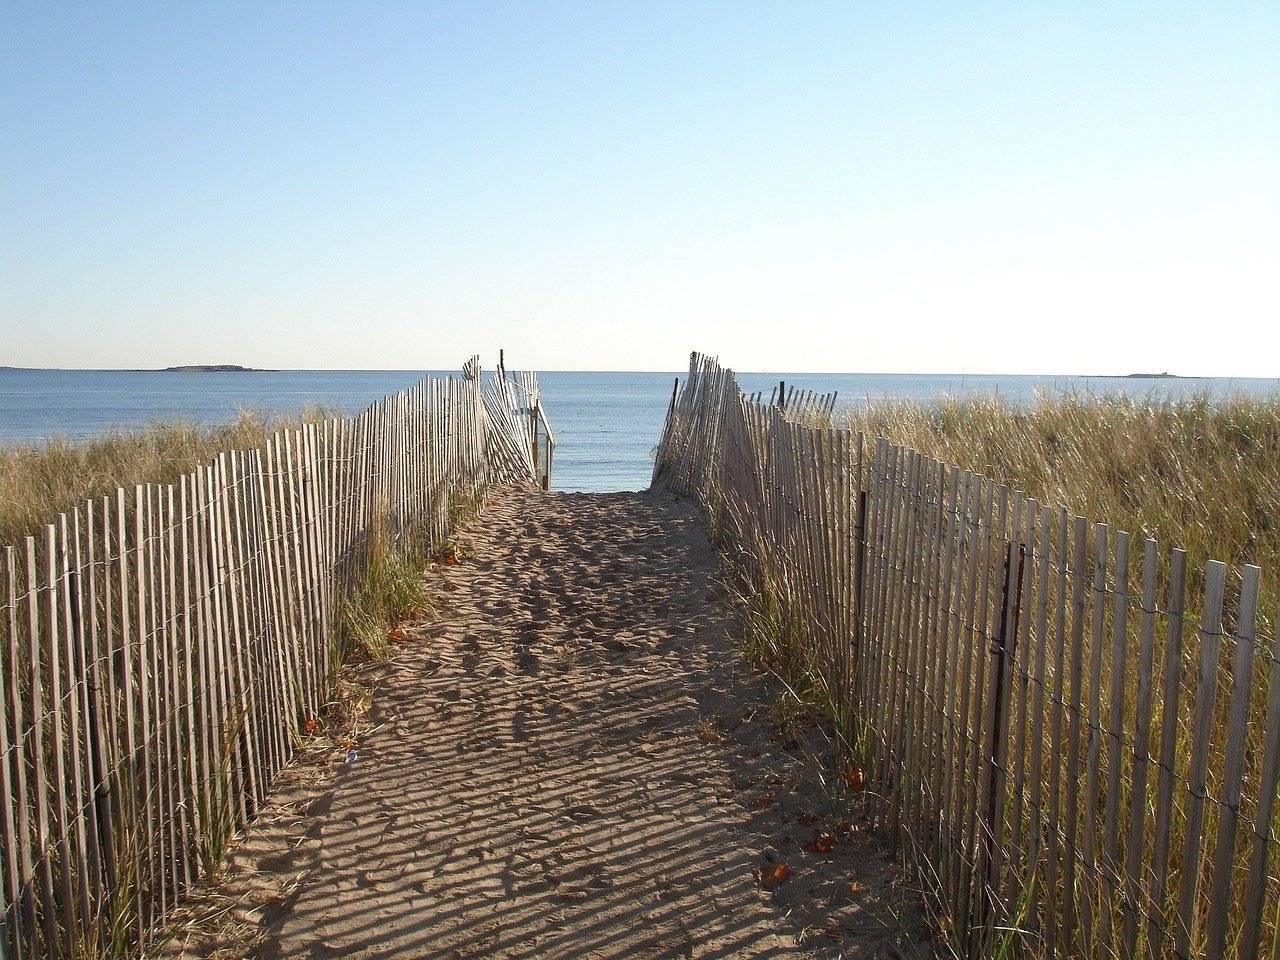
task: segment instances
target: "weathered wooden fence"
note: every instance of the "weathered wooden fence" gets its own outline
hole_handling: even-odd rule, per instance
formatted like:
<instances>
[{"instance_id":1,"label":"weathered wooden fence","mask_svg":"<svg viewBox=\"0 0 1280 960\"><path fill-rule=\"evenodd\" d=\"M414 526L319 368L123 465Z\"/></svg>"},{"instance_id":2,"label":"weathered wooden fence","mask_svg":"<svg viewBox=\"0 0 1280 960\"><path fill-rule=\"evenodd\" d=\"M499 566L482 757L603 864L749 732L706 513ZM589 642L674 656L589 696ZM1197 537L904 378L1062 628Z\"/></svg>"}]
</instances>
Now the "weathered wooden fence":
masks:
<instances>
[{"instance_id":1,"label":"weathered wooden fence","mask_svg":"<svg viewBox=\"0 0 1280 960\"><path fill-rule=\"evenodd\" d=\"M731 372L696 354L686 383L672 403L655 466L655 482L698 496L753 585L778 610L784 636L824 694L844 741L845 773L885 835L904 846L952 947L968 956L1276 957L1280 881L1274 876L1277 778L1280 773L1280 672L1276 639L1257 636L1259 568L1229 569L1218 561L1191 572L1185 554L1034 501L988 478L844 430L804 426L779 408L742 397Z\"/></svg>"},{"instance_id":2,"label":"weathered wooden fence","mask_svg":"<svg viewBox=\"0 0 1280 960\"><path fill-rule=\"evenodd\" d=\"M504 435L524 440L521 449L529 451L527 461L535 477L540 477L542 489L548 490L550 486L555 439L549 423L542 412L539 386L535 374L526 371L508 373L500 358L498 376L494 381L494 387L503 391L501 407L503 420L510 427Z\"/></svg>"},{"instance_id":3,"label":"weathered wooden fence","mask_svg":"<svg viewBox=\"0 0 1280 960\"><path fill-rule=\"evenodd\" d=\"M434 545L447 537L460 508L478 507L493 484L534 482L538 421L528 416L529 396L537 399L536 378L495 376L484 385L474 358L461 378L427 379L349 419L334 419L279 433L262 449L226 452L173 485L144 485L89 501L18 545L4 548L0 566L0 797L2 928L0 956L86 958L135 954L155 932L189 885L220 858L231 833L254 815L276 775L326 701L338 659L336 617L342 600L358 584L377 541Z\"/></svg>"}]
</instances>

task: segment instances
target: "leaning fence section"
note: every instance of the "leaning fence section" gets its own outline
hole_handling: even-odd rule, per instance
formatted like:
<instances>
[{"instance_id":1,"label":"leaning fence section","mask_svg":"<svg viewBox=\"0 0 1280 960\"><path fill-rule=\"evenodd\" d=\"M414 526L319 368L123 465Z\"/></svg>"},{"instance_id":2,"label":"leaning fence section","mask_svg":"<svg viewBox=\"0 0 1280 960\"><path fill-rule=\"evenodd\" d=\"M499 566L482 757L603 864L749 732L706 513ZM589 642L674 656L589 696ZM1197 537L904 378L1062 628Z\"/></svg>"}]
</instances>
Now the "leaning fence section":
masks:
<instances>
[{"instance_id":1,"label":"leaning fence section","mask_svg":"<svg viewBox=\"0 0 1280 960\"><path fill-rule=\"evenodd\" d=\"M1259 568L1191 567L1185 553L1038 502L985 477L846 430L799 424L780 406L741 396L732 372L696 354L686 383L673 399L655 465L655 481L698 497L755 590L779 611L780 643L821 688L840 734L842 773L880 830L905 849L952 948L967 956L1275 957L1277 948L1276 795L1280 769L1280 671L1276 638L1259 635Z\"/></svg>"},{"instance_id":2,"label":"leaning fence section","mask_svg":"<svg viewBox=\"0 0 1280 960\"><path fill-rule=\"evenodd\" d=\"M507 372L502 364L485 391L485 407L490 416L503 427L497 434L494 455L497 460L522 473L526 471L541 483L543 490L550 488L555 438L542 408L540 390L536 375L531 372Z\"/></svg>"},{"instance_id":3,"label":"leaning fence section","mask_svg":"<svg viewBox=\"0 0 1280 960\"><path fill-rule=\"evenodd\" d=\"M171 485L145 485L93 499L0 554L0 897L0 956L84 958L133 955L152 937L189 885L218 862L231 836L253 816L278 772L321 713L340 659L338 617L344 599L360 580L372 550L380 546L439 544L460 514L481 504L494 484L534 482L536 475L525 417L510 385L536 390L536 378L493 375L484 385L475 358L459 378L429 378L349 419L333 419L277 434L261 449L226 452Z\"/></svg>"}]
</instances>

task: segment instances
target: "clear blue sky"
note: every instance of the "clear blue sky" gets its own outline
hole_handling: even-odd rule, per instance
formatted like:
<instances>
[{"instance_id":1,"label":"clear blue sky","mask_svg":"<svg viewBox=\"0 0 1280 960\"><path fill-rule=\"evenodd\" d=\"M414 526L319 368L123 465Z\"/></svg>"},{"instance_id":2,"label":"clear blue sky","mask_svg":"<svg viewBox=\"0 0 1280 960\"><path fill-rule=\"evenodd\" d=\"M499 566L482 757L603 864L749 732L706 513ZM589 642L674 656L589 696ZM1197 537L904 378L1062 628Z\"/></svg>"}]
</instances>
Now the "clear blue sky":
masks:
<instances>
[{"instance_id":1,"label":"clear blue sky","mask_svg":"<svg viewBox=\"0 0 1280 960\"><path fill-rule=\"evenodd\" d=\"M545 369L674 369L693 348L719 353L739 369L1090 373L1169 369L1186 373L1280 376L1280 3L456 3L36 3L0 2L0 365L123 367L223 361L270 367L447 367L474 351Z\"/></svg>"}]
</instances>

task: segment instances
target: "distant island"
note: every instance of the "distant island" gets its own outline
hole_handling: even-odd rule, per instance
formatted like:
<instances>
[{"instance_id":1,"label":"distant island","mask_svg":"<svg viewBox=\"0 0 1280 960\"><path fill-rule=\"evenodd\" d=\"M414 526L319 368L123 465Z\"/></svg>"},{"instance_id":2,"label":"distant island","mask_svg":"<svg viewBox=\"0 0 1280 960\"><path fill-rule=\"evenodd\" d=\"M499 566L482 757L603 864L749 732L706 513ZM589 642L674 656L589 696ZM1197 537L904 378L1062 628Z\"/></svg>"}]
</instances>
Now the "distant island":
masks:
<instances>
[{"instance_id":1,"label":"distant island","mask_svg":"<svg viewBox=\"0 0 1280 960\"><path fill-rule=\"evenodd\" d=\"M166 367L161 372L266 372L256 368L250 368L234 364L203 364L199 365L185 365Z\"/></svg>"},{"instance_id":2,"label":"distant island","mask_svg":"<svg viewBox=\"0 0 1280 960\"><path fill-rule=\"evenodd\" d=\"M1184 377L1180 375L1173 374L1166 371L1157 373L1132 373L1124 376L1127 378L1146 379L1200 379L1193 377Z\"/></svg>"}]
</instances>

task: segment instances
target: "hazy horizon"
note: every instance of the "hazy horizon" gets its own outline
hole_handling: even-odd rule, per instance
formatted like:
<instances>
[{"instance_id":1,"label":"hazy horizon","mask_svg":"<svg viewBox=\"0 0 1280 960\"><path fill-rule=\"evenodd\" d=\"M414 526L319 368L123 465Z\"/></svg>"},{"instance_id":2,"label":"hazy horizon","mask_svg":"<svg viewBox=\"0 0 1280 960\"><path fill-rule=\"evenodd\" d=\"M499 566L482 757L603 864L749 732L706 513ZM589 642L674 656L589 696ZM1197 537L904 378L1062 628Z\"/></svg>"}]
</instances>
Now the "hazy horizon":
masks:
<instances>
[{"instance_id":1,"label":"hazy horizon","mask_svg":"<svg viewBox=\"0 0 1280 960\"><path fill-rule=\"evenodd\" d=\"M925 371L894 370L746 369L740 369L725 361L726 367L741 375L847 376L939 378L944 377L998 378L1003 377L1029 379L1044 378L1098 379L1160 378L1198 380L1280 380L1280 375L1208 375L1173 371L1137 370L1124 373L1096 373L1076 371L1037 371L1019 372L1007 371L969 372L954 370ZM150 372L279 373L298 372L302 373L343 372L452 374L461 368L433 367L295 367L251 368L230 361L209 363L142 367L35 367L0 365L0 370L17 370L35 372ZM538 373L645 374L662 374L684 376L688 371L687 367L666 369L578 368L555 367L537 368L511 363L507 365L509 370L533 370ZM242 370L226 371L197 371L172 369L181 366L213 366L217 365L242 366ZM484 364L482 359L482 370L489 373L495 366Z\"/></svg>"}]
</instances>

